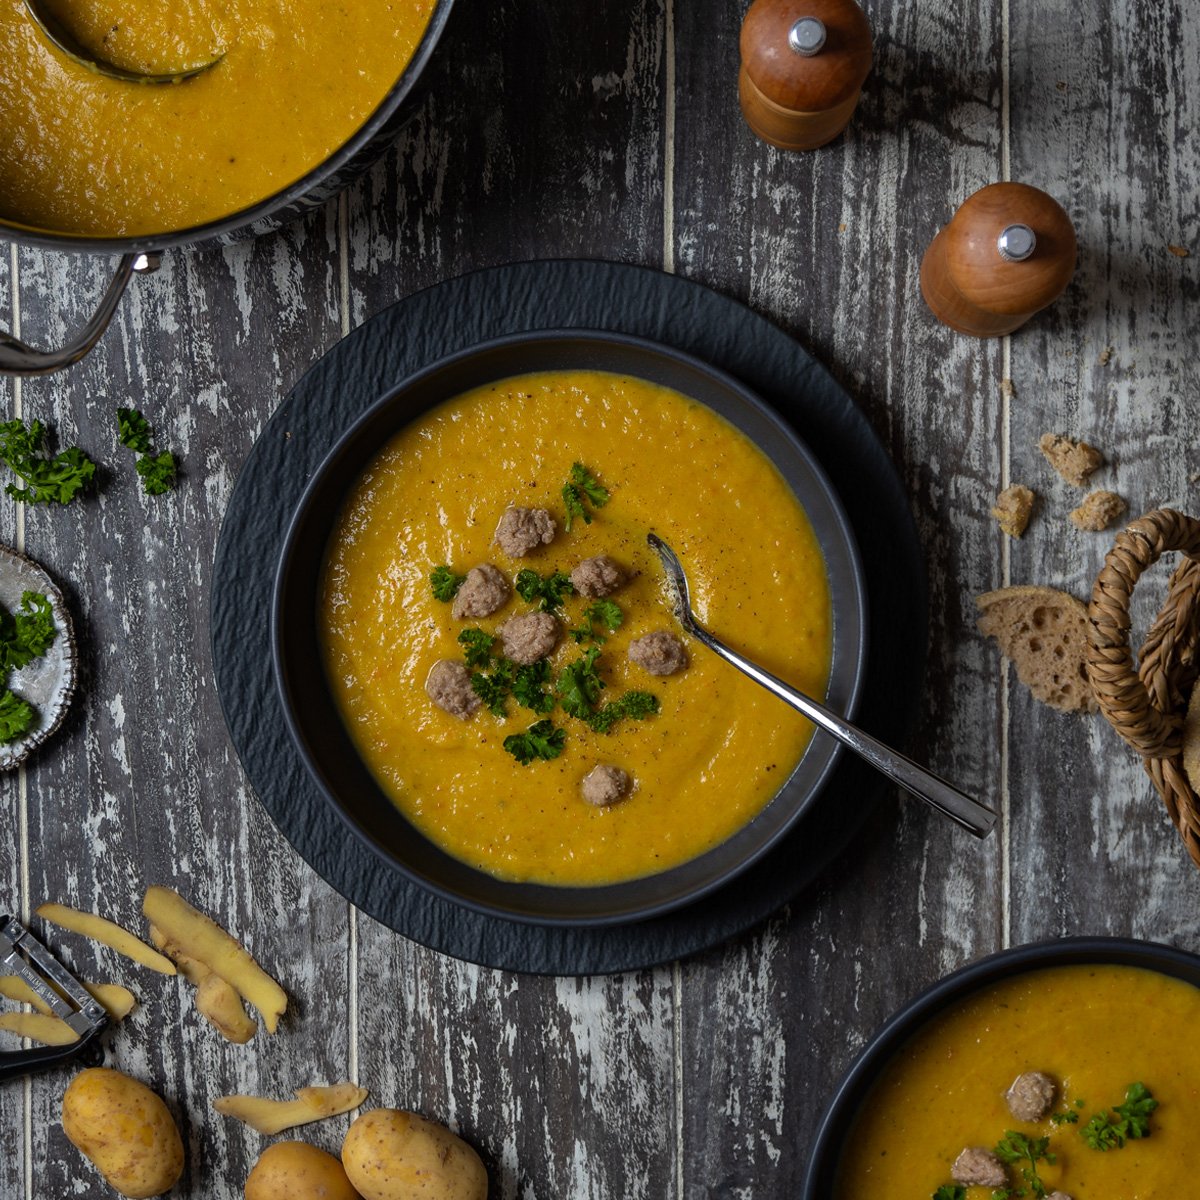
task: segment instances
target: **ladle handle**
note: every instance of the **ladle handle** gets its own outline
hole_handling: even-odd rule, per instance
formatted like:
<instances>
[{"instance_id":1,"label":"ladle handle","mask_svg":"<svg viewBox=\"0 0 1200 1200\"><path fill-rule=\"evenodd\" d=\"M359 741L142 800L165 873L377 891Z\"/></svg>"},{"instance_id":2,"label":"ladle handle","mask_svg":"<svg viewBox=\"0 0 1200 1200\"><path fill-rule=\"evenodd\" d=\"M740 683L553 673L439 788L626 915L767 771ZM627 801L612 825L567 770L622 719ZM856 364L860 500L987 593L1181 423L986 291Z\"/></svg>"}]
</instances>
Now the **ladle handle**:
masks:
<instances>
[{"instance_id":1,"label":"ladle handle","mask_svg":"<svg viewBox=\"0 0 1200 1200\"><path fill-rule=\"evenodd\" d=\"M157 270L160 260L158 254L125 254L121 259L115 276L105 293L98 308L88 323L66 346L54 351L41 351L29 346L7 332L0 330L0 374L27 375L45 375L72 365L84 357L94 346L104 332L133 274Z\"/></svg>"},{"instance_id":2,"label":"ladle handle","mask_svg":"<svg viewBox=\"0 0 1200 1200\"><path fill-rule=\"evenodd\" d=\"M992 832L998 818L996 813L900 753L892 749L726 646L697 624L688 623L688 631L716 654L797 710L891 779L979 838L984 838Z\"/></svg>"}]
</instances>

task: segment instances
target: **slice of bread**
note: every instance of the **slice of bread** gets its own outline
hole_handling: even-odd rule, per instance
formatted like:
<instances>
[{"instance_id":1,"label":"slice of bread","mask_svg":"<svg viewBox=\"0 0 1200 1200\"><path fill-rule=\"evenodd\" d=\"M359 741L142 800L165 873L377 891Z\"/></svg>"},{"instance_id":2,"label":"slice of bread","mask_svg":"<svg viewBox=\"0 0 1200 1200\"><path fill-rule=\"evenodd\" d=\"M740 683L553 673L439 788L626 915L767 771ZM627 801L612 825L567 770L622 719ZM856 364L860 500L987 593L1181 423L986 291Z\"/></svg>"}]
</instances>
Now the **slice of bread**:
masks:
<instances>
[{"instance_id":1,"label":"slice of bread","mask_svg":"<svg viewBox=\"0 0 1200 1200\"><path fill-rule=\"evenodd\" d=\"M1019 680L1029 688L1035 699L1058 710L1069 712L1094 712L1098 709L1087 678L1085 663L1087 609L1078 599L1058 590L1037 586L1014 586L986 593L975 598L981 613L977 626L985 635L996 639L1004 655L1013 662Z\"/></svg>"}]
</instances>

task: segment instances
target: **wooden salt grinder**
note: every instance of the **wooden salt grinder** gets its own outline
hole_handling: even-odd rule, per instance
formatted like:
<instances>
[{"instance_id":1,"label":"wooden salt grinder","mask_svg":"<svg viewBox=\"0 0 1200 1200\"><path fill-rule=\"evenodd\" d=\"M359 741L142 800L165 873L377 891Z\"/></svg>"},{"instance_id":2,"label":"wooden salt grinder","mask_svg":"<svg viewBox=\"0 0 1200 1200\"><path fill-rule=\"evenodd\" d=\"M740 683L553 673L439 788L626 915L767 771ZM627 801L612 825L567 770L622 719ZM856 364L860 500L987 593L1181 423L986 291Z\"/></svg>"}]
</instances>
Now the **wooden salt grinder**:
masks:
<instances>
[{"instance_id":1,"label":"wooden salt grinder","mask_svg":"<svg viewBox=\"0 0 1200 1200\"><path fill-rule=\"evenodd\" d=\"M872 35L867 19L854 0L754 0L742 26L740 40L739 100L746 122L758 137L783 150L808 150L827 144L845 128L853 113L872 61Z\"/></svg>"},{"instance_id":2,"label":"wooden salt grinder","mask_svg":"<svg viewBox=\"0 0 1200 1200\"><path fill-rule=\"evenodd\" d=\"M926 302L937 318L958 332L979 337L1001 336L1015 331L1036 312L1053 302L1066 289L1076 269L1077 243L1072 223L1060 205L1046 193L1022 183L1000 182L983 188L968 198L929 245L921 265L921 287Z\"/></svg>"}]
</instances>

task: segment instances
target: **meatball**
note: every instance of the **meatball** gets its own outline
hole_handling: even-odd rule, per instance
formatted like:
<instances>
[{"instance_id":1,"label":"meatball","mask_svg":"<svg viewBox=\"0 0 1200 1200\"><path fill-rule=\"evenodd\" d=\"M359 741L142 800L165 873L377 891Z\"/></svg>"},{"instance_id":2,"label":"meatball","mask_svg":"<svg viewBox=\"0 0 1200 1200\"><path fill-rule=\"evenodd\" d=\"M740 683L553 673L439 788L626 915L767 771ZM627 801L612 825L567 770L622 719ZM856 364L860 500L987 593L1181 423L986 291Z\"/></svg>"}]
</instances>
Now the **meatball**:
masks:
<instances>
[{"instance_id":1,"label":"meatball","mask_svg":"<svg viewBox=\"0 0 1200 1200\"><path fill-rule=\"evenodd\" d=\"M655 631L632 641L628 648L628 656L652 675L664 676L681 672L688 664L687 654L683 646L675 636L665 631Z\"/></svg>"},{"instance_id":2,"label":"meatball","mask_svg":"<svg viewBox=\"0 0 1200 1200\"><path fill-rule=\"evenodd\" d=\"M426 681L425 690L433 703L449 714L467 720L480 708L482 702L472 689L470 674L462 663L454 660L441 660L432 667Z\"/></svg>"},{"instance_id":3,"label":"meatball","mask_svg":"<svg viewBox=\"0 0 1200 1200\"><path fill-rule=\"evenodd\" d=\"M1057 1190L1047 1197L1047 1200L1072 1200L1072 1196Z\"/></svg>"},{"instance_id":4,"label":"meatball","mask_svg":"<svg viewBox=\"0 0 1200 1200\"><path fill-rule=\"evenodd\" d=\"M597 807L607 807L620 799L629 791L630 779L627 773L619 768L608 765L598 765L582 780L581 789L584 800Z\"/></svg>"},{"instance_id":5,"label":"meatball","mask_svg":"<svg viewBox=\"0 0 1200 1200\"><path fill-rule=\"evenodd\" d=\"M505 655L514 662L521 665L530 665L547 656L555 649L559 635L559 624L556 617L540 611L512 617L496 630L503 641Z\"/></svg>"},{"instance_id":6,"label":"meatball","mask_svg":"<svg viewBox=\"0 0 1200 1200\"><path fill-rule=\"evenodd\" d=\"M510 507L503 514L495 531L494 540L510 558L519 558L527 555L541 544L549 544L554 538L557 526L553 517L547 510Z\"/></svg>"},{"instance_id":7,"label":"meatball","mask_svg":"<svg viewBox=\"0 0 1200 1200\"><path fill-rule=\"evenodd\" d=\"M1054 1080L1047 1074L1036 1071L1029 1071L1018 1076L1005 1094L1005 1099L1011 1113L1016 1120L1034 1122L1043 1118L1053 1105L1056 1088Z\"/></svg>"},{"instance_id":8,"label":"meatball","mask_svg":"<svg viewBox=\"0 0 1200 1200\"><path fill-rule=\"evenodd\" d=\"M964 1148L953 1164L951 1171L952 1178L958 1183L964 1186L981 1186L993 1188L1003 1188L1008 1182L1005 1168L991 1151L981 1146Z\"/></svg>"},{"instance_id":9,"label":"meatball","mask_svg":"<svg viewBox=\"0 0 1200 1200\"><path fill-rule=\"evenodd\" d=\"M455 598L452 607L452 616L457 620L484 617L502 607L510 598L511 588L507 579L499 569L489 562L470 569Z\"/></svg>"},{"instance_id":10,"label":"meatball","mask_svg":"<svg viewBox=\"0 0 1200 1200\"><path fill-rule=\"evenodd\" d=\"M586 598L601 598L609 595L620 587L625 581L625 573L615 561L606 555L601 555L584 560L570 572L570 579L577 593Z\"/></svg>"}]
</instances>

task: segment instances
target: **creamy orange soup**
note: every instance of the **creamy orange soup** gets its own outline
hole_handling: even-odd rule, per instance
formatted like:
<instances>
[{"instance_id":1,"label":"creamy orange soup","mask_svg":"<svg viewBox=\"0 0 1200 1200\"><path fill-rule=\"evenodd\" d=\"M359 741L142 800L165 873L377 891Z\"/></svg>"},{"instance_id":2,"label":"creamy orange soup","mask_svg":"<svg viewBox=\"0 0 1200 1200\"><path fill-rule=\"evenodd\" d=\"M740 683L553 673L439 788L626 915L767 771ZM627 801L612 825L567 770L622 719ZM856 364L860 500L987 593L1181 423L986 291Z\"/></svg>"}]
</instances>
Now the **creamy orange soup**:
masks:
<instances>
[{"instance_id":1,"label":"creamy orange soup","mask_svg":"<svg viewBox=\"0 0 1200 1200\"><path fill-rule=\"evenodd\" d=\"M153 5L143 0L54 0L58 7L72 14L80 40L103 45L109 61L156 71L203 61L224 50L224 59L201 75L177 84L127 83L101 77L53 50L28 15L23 0L0 0L0 217L41 228L100 235L150 234L193 226L250 207L305 174L342 145L378 106L413 54L433 12L434 0L284 0L169 0Z\"/></svg>"},{"instance_id":2,"label":"creamy orange soup","mask_svg":"<svg viewBox=\"0 0 1200 1200\"><path fill-rule=\"evenodd\" d=\"M806 516L777 470L750 441L706 407L668 389L613 375L584 372L521 377L474 391L436 409L397 435L368 467L346 503L330 548L320 609L328 674L349 729L371 770L407 817L452 855L501 877L557 884L600 884L651 874L695 857L726 839L763 808L797 764L812 733L806 720L696 644L688 643L689 667L678 676L652 677L625 656L630 640L655 630L675 630L661 567L644 540L653 529L678 551L690 576L696 612L718 635L811 695L824 696L830 667L832 613L823 557ZM459 572L492 561L511 579L526 565L545 576L603 552L634 575L614 596L625 616L604 646L597 666L609 700L630 689L650 691L660 700L659 714L598 735L557 708L548 717L568 734L560 757L522 767L501 744L540 719L511 700L503 722L484 709L465 722L433 706L423 687L436 662L464 657L455 637L467 625L493 633L505 619L534 607L516 595L491 617L459 623L430 590L429 571L445 562ZM511 561L491 542L498 520L508 505L549 508L559 522L557 536L527 559ZM587 526L577 519L566 533L561 489L575 461L583 462L612 495ZM635 780L631 794L609 808L593 808L580 797L580 780L600 763L619 766ZM583 650L565 636L550 660L555 676ZM566 599L565 624L579 627L586 599Z\"/></svg>"},{"instance_id":3,"label":"creamy orange soup","mask_svg":"<svg viewBox=\"0 0 1200 1200\"><path fill-rule=\"evenodd\" d=\"M925 1028L895 1057L868 1098L844 1152L836 1200L927 1199L951 1180L951 1164L966 1146L994 1147L1009 1129L1049 1139L1057 1164L1037 1164L1048 1193L1058 1189L1077 1200L1147 1200L1198 1195L1193 1149L1195 1117L1200 1113L1200 1051L1187 1032L1200 1026L1200 989L1151 971L1118 966L1076 966L1035 971L981 992ZM1122 1104L1128 1085L1141 1082L1160 1104L1150 1117L1150 1136L1104 1152L1090 1148L1078 1133L1096 1113ZM1076 1125L1016 1121L1002 1095L1018 1074L1043 1071L1059 1083L1054 1110L1079 1113ZM967 1200L990 1200L992 1189L978 1186L966 1189ZM1010 1187L1023 1186L1018 1171L1009 1167Z\"/></svg>"}]
</instances>

